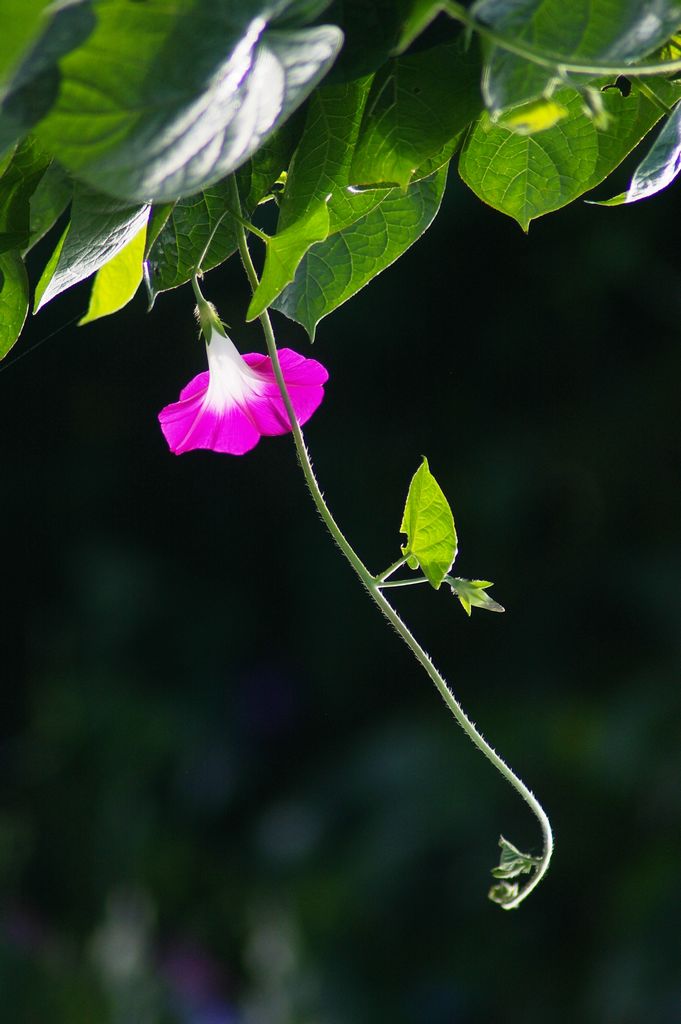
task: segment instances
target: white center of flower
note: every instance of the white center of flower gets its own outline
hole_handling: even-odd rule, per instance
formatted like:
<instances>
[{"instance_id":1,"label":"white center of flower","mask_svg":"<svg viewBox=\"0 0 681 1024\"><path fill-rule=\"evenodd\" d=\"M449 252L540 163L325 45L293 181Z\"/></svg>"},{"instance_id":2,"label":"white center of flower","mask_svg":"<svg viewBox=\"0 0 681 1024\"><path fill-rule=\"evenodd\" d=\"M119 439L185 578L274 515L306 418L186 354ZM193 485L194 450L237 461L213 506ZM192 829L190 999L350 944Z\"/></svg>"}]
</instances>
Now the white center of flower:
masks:
<instances>
[{"instance_id":1,"label":"white center of flower","mask_svg":"<svg viewBox=\"0 0 681 1024\"><path fill-rule=\"evenodd\" d=\"M205 405L214 411L223 410L237 405L244 407L248 402L263 392L264 379L246 363L231 340L213 330L207 350L210 379L205 401Z\"/></svg>"}]
</instances>

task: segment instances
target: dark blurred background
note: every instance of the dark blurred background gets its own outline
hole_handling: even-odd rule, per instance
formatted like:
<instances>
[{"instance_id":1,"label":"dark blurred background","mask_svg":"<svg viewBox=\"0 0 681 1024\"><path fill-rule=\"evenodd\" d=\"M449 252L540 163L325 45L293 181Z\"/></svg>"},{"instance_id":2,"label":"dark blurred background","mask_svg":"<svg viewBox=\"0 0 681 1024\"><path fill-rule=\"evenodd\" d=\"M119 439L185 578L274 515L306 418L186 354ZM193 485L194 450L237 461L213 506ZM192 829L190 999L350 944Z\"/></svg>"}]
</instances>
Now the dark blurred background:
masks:
<instances>
[{"instance_id":1,"label":"dark blurred background","mask_svg":"<svg viewBox=\"0 0 681 1024\"><path fill-rule=\"evenodd\" d=\"M322 528L297 469L291 438L265 439L246 457L168 453L155 417L205 361L195 334L190 287L162 296L148 317L141 293L124 313L82 329L72 321L86 308L88 285L57 299L35 319L0 375L3 689L0 826L2 1019L10 1024L626 1024L680 1022L681 711L678 588L681 573L679 459L681 276L674 192L628 209L574 206L533 225L527 238L513 222L480 204L452 172L442 212L429 232L402 260L320 325L313 352L331 371L327 397L306 431L324 491L362 557L378 572L398 556L400 518L409 480L424 453L454 507L461 544L457 572L493 580L506 615L466 614L449 594L415 588L392 595L478 725L545 803L558 842L551 874L521 910L507 914L485 899L500 832L522 848L538 852L539 830L527 808L462 734L408 651L381 619ZM205 284L243 351L263 348L257 327L240 326L248 296L236 261L209 275ZM303 330L277 316L280 342L311 354ZM37 254L34 279L56 240L53 235Z\"/></svg>"}]
</instances>

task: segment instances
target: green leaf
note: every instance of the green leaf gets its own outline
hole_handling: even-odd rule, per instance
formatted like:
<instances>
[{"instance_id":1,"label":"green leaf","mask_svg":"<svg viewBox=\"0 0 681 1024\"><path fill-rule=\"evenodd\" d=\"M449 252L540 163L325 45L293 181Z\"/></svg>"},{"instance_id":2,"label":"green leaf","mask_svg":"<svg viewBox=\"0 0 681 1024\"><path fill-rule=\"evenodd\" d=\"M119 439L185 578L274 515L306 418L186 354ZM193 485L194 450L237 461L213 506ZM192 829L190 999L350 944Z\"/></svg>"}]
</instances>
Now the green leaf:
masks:
<instances>
[{"instance_id":1,"label":"green leaf","mask_svg":"<svg viewBox=\"0 0 681 1024\"><path fill-rule=\"evenodd\" d=\"M681 25L681 10L678 0L656 0L655 5L635 0L528 0L477 0L470 12L479 20L505 36L555 60L556 70L547 69L494 45L489 49L483 81L483 95L488 108L493 112L550 94L559 81L558 66L567 62L632 64L661 46ZM594 77L586 73L585 80Z\"/></svg>"},{"instance_id":2,"label":"green leaf","mask_svg":"<svg viewBox=\"0 0 681 1024\"><path fill-rule=\"evenodd\" d=\"M146 205L131 206L112 199L81 185L75 185L70 223L48 263L36 289L36 312L55 296L93 274L125 247L147 221L150 207Z\"/></svg>"},{"instance_id":3,"label":"green leaf","mask_svg":"<svg viewBox=\"0 0 681 1024\"><path fill-rule=\"evenodd\" d=\"M406 188L419 167L438 152L476 117L482 108L479 82L480 63L475 52L464 52L460 41L440 45L424 51L396 58L388 62L375 77L366 106L350 170L350 182L360 185L386 183Z\"/></svg>"},{"instance_id":4,"label":"green leaf","mask_svg":"<svg viewBox=\"0 0 681 1024\"><path fill-rule=\"evenodd\" d=\"M342 33L335 25L281 29L269 23L272 6L263 0L243 0L239 3L216 4L211 0L147 0L143 3L98 2L97 27L85 43L60 62L61 84L58 99L36 131L65 166L97 188L131 201L166 200L191 195L226 176L246 160L300 104L331 65L342 42ZM277 4L277 14L286 14L287 2Z\"/></svg>"},{"instance_id":5,"label":"green leaf","mask_svg":"<svg viewBox=\"0 0 681 1024\"><path fill-rule=\"evenodd\" d=\"M661 191L673 182L681 170L681 104L677 104L649 151L637 168L627 191L620 201L627 203L632 203L651 196ZM600 205L618 205L611 200Z\"/></svg>"},{"instance_id":6,"label":"green leaf","mask_svg":"<svg viewBox=\"0 0 681 1024\"><path fill-rule=\"evenodd\" d=\"M353 194L350 190L349 170L362 116L371 86L371 76L364 76L349 83L321 86L311 97L303 134L293 157L281 202L278 231L283 231L310 214L314 207L328 206L329 232L334 233L353 223L376 207L385 197L385 191L368 194Z\"/></svg>"},{"instance_id":7,"label":"green leaf","mask_svg":"<svg viewBox=\"0 0 681 1024\"><path fill-rule=\"evenodd\" d=\"M424 232L437 214L445 187L447 171L445 166L436 175L411 186L405 194L394 189L377 207L355 223L313 246L308 252L299 266L294 280L273 303L273 307L304 326L313 341L318 322L362 288L406 251Z\"/></svg>"},{"instance_id":8,"label":"green leaf","mask_svg":"<svg viewBox=\"0 0 681 1024\"><path fill-rule=\"evenodd\" d=\"M30 230L30 199L50 162L50 157L42 149L34 138L29 135L16 149L0 180L0 252L16 249L21 250L28 246Z\"/></svg>"},{"instance_id":9,"label":"green leaf","mask_svg":"<svg viewBox=\"0 0 681 1024\"><path fill-rule=\"evenodd\" d=\"M71 178L56 161L52 161L48 167L30 198L30 231L28 241L24 251L30 250L51 229L70 203L73 192L73 184Z\"/></svg>"},{"instance_id":10,"label":"green leaf","mask_svg":"<svg viewBox=\"0 0 681 1024\"><path fill-rule=\"evenodd\" d=\"M59 6L55 4L43 5L44 15L51 14L49 21L45 15L38 26L43 32L34 44L29 46L0 93L0 153L9 144L19 138L47 113L56 99L60 84L58 61L62 56L82 44L95 25L95 17L90 0L68 0ZM30 0L26 3L10 0L13 6L30 7L27 33L35 40L34 2ZM2 33L7 31L7 19L4 10L8 0L3 0Z\"/></svg>"},{"instance_id":11,"label":"green leaf","mask_svg":"<svg viewBox=\"0 0 681 1024\"><path fill-rule=\"evenodd\" d=\"M148 254L146 262L146 283L151 306L159 293L180 286L191 279L209 241L209 245L202 262L202 271L207 271L219 265L235 252L238 246L238 239L235 220L226 212L229 207L229 187L227 181L222 181L194 195L178 201L167 218Z\"/></svg>"},{"instance_id":12,"label":"green leaf","mask_svg":"<svg viewBox=\"0 0 681 1024\"><path fill-rule=\"evenodd\" d=\"M541 863L541 858L534 857L523 853L503 837L499 837L499 844L501 851L499 866L490 870L494 878L507 880L518 877L523 874L528 874Z\"/></svg>"},{"instance_id":13,"label":"green leaf","mask_svg":"<svg viewBox=\"0 0 681 1024\"><path fill-rule=\"evenodd\" d=\"M176 201L171 202L152 205L147 225L144 256L146 260L155 243L161 232L167 223L175 207Z\"/></svg>"},{"instance_id":14,"label":"green leaf","mask_svg":"<svg viewBox=\"0 0 681 1024\"><path fill-rule=\"evenodd\" d=\"M17 251L10 251L0 254L0 360L8 353L20 335L28 312L29 298L28 278L22 259Z\"/></svg>"},{"instance_id":15,"label":"green leaf","mask_svg":"<svg viewBox=\"0 0 681 1024\"><path fill-rule=\"evenodd\" d=\"M518 884L504 881L491 886L488 892L488 898L493 902L503 906L513 901L517 897L519 890Z\"/></svg>"},{"instance_id":16,"label":"green leaf","mask_svg":"<svg viewBox=\"0 0 681 1024\"><path fill-rule=\"evenodd\" d=\"M0 35L0 98L3 93L14 72L31 45L42 31L45 11L48 5L48 0L2 0L2 31Z\"/></svg>"},{"instance_id":17,"label":"green leaf","mask_svg":"<svg viewBox=\"0 0 681 1024\"><path fill-rule=\"evenodd\" d=\"M536 100L512 108L507 112L500 115L496 122L500 126L511 130L519 134L530 135L550 129L570 114L568 109L552 100Z\"/></svg>"},{"instance_id":18,"label":"green leaf","mask_svg":"<svg viewBox=\"0 0 681 1024\"><path fill-rule=\"evenodd\" d=\"M126 305L134 296L142 280L146 230L146 224L112 259L97 271L93 284L88 310L84 317L79 322L80 326L118 311Z\"/></svg>"},{"instance_id":19,"label":"green leaf","mask_svg":"<svg viewBox=\"0 0 681 1024\"><path fill-rule=\"evenodd\" d=\"M551 128L535 136L524 136L492 123L485 113L471 130L461 153L459 171L466 184L487 204L514 218L525 231L533 219L564 206L601 182L640 141L661 116L659 108L635 91L625 98L615 89L602 94L605 109L611 121L608 132L599 131L584 110L581 95L570 88L556 93L555 101L568 110L567 117ZM681 89L677 83L660 83L669 102L679 97Z\"/></svg>"},{"instance_id":20,"label":"green leaf","mask_svg":"<svg viewBox=\"0 0 681 1024\"><path fill-rule=\"evenodd\" d=\"M261 314L294 278L297 269L304 255L314 243L325 239L329 233L329 214L327 205L324 203L317 207L313 207L309 214L298 220L290 227L268 239L266 246L266 257L261 280L250 302L246 316L248 322Z\"/></svg>"},{"instance_id":21,"label":"green leaf","mask_svg":"<svg viewBox=\"0 0 681 1024\"><path fill-rule=\"evenodd\" d=\"M470 618L472 606L494 612L505 612L504 607L489 597L485 590L494 585L490 581L476 580L469 580L461 578L448 576L447 580L453 594L457 597Z\"/></svg>"},{"instance_id":22,"label":"green leaf","mask_svg":"<svg viewBox=\"0 0 681 1024\"><path fill-rule=\"evenodd\" d=\"M411 480L400 529L408 538L401 550L411 568L420 567L433 587L438 589L455 560L457 549L457 537L452 512L445 496L429 469L428 460L424 457L421 465Z\"/></svg>"}]
</instances>

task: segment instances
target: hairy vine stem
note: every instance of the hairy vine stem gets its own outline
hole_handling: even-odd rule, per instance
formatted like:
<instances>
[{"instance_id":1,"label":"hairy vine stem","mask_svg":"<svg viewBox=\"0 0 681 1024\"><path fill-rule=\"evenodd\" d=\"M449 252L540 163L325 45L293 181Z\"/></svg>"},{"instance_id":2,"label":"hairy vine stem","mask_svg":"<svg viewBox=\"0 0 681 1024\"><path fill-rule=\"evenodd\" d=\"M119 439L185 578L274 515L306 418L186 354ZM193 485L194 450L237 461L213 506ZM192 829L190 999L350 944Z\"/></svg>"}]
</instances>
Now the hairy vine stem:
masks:
<instances>
[{"instance_id":1,"label":"hairy vine stem","mask_svg":"<svg viewBox=\"0 0 681 1024\"><path fill-rule=\"evenodd\" d=\"M429 656L385 597L381 590L389 576L405 563L406 559L400 559L379 576L374 576L364 564L344 535L334 518L319 487L304 437L289 395L281 367L274 333L269 315L266 309L259 317L278 386L290 421L298 459L313 501L330 534L380 611L404 641L433 682L452 715L469 738L525 801L537 818L541 828L543 843L542 854L534 872L526 883L512 898L500 903L504 909L512 909L518 906L537 885L547 871L553 850L553 838L549 819L535 796L481 735L466 714ZM252 290L258 287L259 281L249 250L246 232L242 219L238 214L235 218L240 256ZM229 179L231 192L230 205L236 212L240 210L240 199L236 179L232 175Z\"/></svg>"}]
</instances>

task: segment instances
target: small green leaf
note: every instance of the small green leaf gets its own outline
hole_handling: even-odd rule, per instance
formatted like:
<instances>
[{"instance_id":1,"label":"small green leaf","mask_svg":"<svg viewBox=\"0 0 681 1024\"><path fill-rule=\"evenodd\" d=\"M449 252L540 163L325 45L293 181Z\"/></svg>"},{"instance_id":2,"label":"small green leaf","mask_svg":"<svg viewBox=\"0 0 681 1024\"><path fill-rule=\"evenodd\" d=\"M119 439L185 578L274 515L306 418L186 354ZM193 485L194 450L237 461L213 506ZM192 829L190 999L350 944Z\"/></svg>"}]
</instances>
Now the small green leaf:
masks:
<instances>
[{"instance_id":1,"label":"small green leaf","mask_svg":"<svg viewBox=\"0 0 681 1024\"><path fill-rule=\"evenodd\" d=\"M390 60L377 74L372 85L350 169L350 181L357 186L384 183L406 188L418 168L437 153L478 115L482 107L479 83L481 70L476 51L464 51L458 41Z\"/></svg>"},{"instance_id":2,"label":"small green leaf","mask_svg":"<svg viewBox=\"0 0 681 1024\"><path fill-rule=\"evenodd\" d=\"M52 255L36 289L35 313L50 300L65 290L90 276L111 259L136 235L147 221L150 209L149 205L131 206L110 198L81 185L75 185L70 223Z\"/></svg>"},{"instance_id":3,"label":"small green leaf","mask_svg":"<svg viewBox=\"0 0 681 1024\"><path fill-rule=\"evenodd\" d=\"M20 335L28 312L29 298L28 278L22 259L16 250L0 254L0 360L8 353Z\"/></svg>"},{"instance_id":4,"label":"small green leaf","mask_svg":"<svg viewBox=\"0 0 681 1024\"><path fill-rule=\"evenodd\" d=\"M326 203L322 203L288 228L269 238L266 244L266 257L261 280L250 302L246 316L248 322L261 314L295 277L296 270L308 249L316 242L323 241L329 234L329 213Z\"/></svg>"},{"instance_id":5,"label":"small green leaf","mask_svg":"<svg viewBox=\"0 0 681 1024\"><path fill-rule=\"evenodd\" d=\"M493 902L503 906L508 903L513 901L517 897L519 890L518 884L504 881L491 886L488 892L488 898Z\"/></svg>"},{"instance_id":6,"label":"small green leaf","mask_svg":"<svg viewBox=\"0 0 681 1024\"><path fill-rule=\"evenodd\" d=\"M499 866L492 869L491 874L497 879L502 879L506 880L518 877L523 874L528 874L541 863L541 858L531 856L520 851L502 836L499 840L501 851Z\"/></svg>"},{"instance_id":7,"label":"small green leaf","mask_svg":"<svg viewBox=\"0 0 681 1024\"><path fill-rule=\"evenodd\" d=\"M617 89L602 93L605 110L611 119L608 132L599 131L585 111L581 94L570 88L555 94L555 102L567 109L568 115L553 127L532 136L520 135L492 122L485 113L472 128L464 144L459 163L460 175L481 200L513 218L526 230L533 219L564 206L601 182L625 157L661 117L660 109L636 91L624 98ZM681 84L661 81L657 86L667 102L674 102L681 94Z\"/></svg>"},{"instance_id":8,"label":"small green leaf","mask_svg":"<svg viewBox=\"0 0 681 1024\"><path fill-rule=\"evenodd\" d=\"M113 313L124 307L134 296L142 280L146 229L146 224L112 259L97 271L94 280L88 310L84 317L79 322L80 326Z\"/></svg>"},{"instance_id":9,"label":"small green leaf","mask_svg":"<svg viewBox=\"0 0 681 1024\"><path fill-rule=\"evenodd\" d=\"M436 175L410 186L405 195L397 190L388 193L378 206L361 219L312 247L299 265L294 280L273 303L273 307L304 326L313 341L318 322L352 296L398 258L419 238L432 222L439 209L448 171L446 165Z\"/></svg>"},{"instance_id":10,"label":"small green leaf","mask_svg":"<svg viewBox=\"0 0 681 1024\"><path fill-rule=\"evenodd\" d=\"M87 41L60 61L60 88L56 101L36 129L47 148L79 178L126 201L166 201L196 193L221 179L245 162L271 133L292 114L328 70L342 44L342 31L334 25L277 27L272 8L281 18L292 5L285 0L273 5L263 0L248 0L217 4L210 0L149 0L143 3L102 2L96 5L97 25Z\"/></svg>"},{"instance_id":11,"label":"small green leaf","mask_svg":"<svg viewBox=\"0 0 681 1024\"><path fill-rule=\"evenodd\" d=\"M483 580L469 580L461 578L448 576L447 581L453 593L459 600L469 617L473 606L492 612L505 612L504 607L489 597L485 591L494 584Z\"/></svg>"},{"instance_id":12,"label":"small green leaf","mask_svg":"<svg viewBox=\"0 0 681 1024\"><path fill-rule=\"evenodd\" d=\"M411 480L400 529L408 538L401 550L411 568L420 567L433 587L438 589L453 563L457 552L457 537L452 512L445 496L429 469L428 460L424 457L421 465Z\"/></svg>"}]
</instances>

